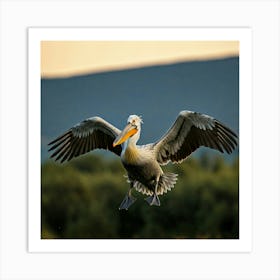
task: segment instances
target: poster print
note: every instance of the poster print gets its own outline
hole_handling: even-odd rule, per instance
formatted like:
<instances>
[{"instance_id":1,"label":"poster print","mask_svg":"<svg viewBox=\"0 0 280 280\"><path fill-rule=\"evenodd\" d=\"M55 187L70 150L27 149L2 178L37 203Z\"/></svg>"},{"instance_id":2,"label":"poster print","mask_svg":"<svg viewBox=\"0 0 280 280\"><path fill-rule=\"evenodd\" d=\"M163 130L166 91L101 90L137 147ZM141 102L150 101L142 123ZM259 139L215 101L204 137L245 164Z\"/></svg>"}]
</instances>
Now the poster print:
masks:
<instances>
[{"instance_id":1,"label":"poster print","mask_svg":"<svg viewBox=\"0 0 280 280\"><path fill-rule=\"evenodd\" d=\"M98 241L117 244L116 248L121 248L126 241L144 244L147 251L157 251L160 246L149 246L150 240L156 240L157 244L164 242L176 250L178 242L198 244L199 241L209 241L209 248L218 241L240 242L240 175L239 171L240 121L240 70L240 58L241 40L235 36L230 40L219 38L193 38L190 34L187 38L172 37L169 41L166 35L155 40L142 35L136 40L127 40L125 34L121 39L111 38L96 38L90 34L91 40L72 40L68 38L61 40L40 40L40 118L41 146L40 241L45 242L64 240L93 242ZM69 139L64 136L59 139L60 135L76 127L80 128L83 121L95 116L100 117L121 131L133 115L141 116L141 133L137 144L157 143L179 117L190 112L199 112L203 122L215 119L230 131L220 143L215 144L216 139L200 143L183 157L183 163L163 165L162 170L167 174L179 174L158 196L155 190L132 185L132 203L125 200L131 177L125 178L126 171L121 163L120 152L115 152L105 143L105 151L86 152L91 148L81 147L79 140L75 153L71 150L73 159L69 160ZM101 141L112 141L99 134ZM207 251L207 246L199 249ZM84 145L89 147L90 140Z\"/></svg>"}]
</instances>

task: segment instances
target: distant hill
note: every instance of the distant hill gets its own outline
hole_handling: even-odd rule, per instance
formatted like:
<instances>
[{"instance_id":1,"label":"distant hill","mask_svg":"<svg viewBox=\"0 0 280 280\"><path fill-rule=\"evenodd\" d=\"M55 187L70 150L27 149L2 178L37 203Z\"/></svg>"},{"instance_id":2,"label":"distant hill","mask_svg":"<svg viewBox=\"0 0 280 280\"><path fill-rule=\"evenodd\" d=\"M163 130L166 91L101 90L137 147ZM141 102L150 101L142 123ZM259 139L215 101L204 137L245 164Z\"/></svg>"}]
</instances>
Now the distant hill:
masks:
<instances>
[{"instance_id":1,"label":"distant hill","mask_svg":"<svg viewBox=\"0 0 280 280\"><path fill-rule=\"evenodd\" d=\"M48 156L47 149L47 143L60 134L77 123L86 118L97 115L102 117L122 130L129 114L135 114L142 115L144 122L139 144L149 143L159 139L162 135L172 124L181 110L191 110L211 115L226 124L238 133L239 127L239 57L232 57L226 59L205 61L185 62L174 64L92 74L67 78L47 79L41 79L41 133L42 137L41 154L43 162Z\"/></svg>"}]
</instances>

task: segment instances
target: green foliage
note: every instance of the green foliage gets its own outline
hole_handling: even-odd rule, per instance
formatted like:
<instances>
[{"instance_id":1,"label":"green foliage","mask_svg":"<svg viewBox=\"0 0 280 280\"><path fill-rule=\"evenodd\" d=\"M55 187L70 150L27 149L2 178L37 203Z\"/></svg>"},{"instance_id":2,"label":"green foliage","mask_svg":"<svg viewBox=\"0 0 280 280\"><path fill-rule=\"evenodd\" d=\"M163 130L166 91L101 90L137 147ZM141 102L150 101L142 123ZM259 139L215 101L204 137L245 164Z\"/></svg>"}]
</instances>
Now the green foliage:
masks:
<instances>
[{"instance_id":1,"label":"green foliage","mask_svg":"<svg viewBox=\"0 0 280 280\"><path fill-rule=\"evenodd\" d=\"M65 164L57 164L52 161L45 162L42 166L42 195L41 199L42 227L42 238L50 239L55 238L231 238L239 238L239 163L238 159L231 163L226 162L222 157L210 157L206 153L199 159L191 158L178 165L170 165L163 167L164 171L173 172L179 174L177 183L172 191L160 197L161 207L151 207L143 200L144 196L135 191L134 196L138 198L128 211L119 211L118 207L124 197L129 186L124 176L126 173L118 158L112 159L94 155L84 156Z\"/></svg>"}]
</instances>

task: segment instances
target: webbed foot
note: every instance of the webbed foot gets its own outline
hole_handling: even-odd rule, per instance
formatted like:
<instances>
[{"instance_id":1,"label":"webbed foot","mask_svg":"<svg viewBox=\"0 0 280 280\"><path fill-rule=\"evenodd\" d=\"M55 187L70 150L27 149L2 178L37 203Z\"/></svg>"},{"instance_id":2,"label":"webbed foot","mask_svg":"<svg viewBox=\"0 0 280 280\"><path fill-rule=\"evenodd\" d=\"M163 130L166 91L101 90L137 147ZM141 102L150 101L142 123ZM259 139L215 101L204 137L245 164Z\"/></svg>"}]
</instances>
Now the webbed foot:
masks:
<instances>
[{"instance_id":1,"label":"webbed foot","mask_svg":"<svg viewBox=\"0 0 280 280\"><path fill-rule=\"evenodd\" d=\"M160 202L159 197L155 194L152 196L150 196L144 199L148 202L148 203L151 207L153 205L157 206L160 206Z\"/></svg>"},{"instance_id":2,"label":"webbed foot","mask_svg":"<svg viewBox=\"0 0 280 280\"><path fill-rule=\"evenodd\" d=\"M119 210L126 209L124 210L128 210L128 209L136 200L136 198L131 195L126 195L124 199L120 205L119 208Z\"/></svg>"}]
</instances>

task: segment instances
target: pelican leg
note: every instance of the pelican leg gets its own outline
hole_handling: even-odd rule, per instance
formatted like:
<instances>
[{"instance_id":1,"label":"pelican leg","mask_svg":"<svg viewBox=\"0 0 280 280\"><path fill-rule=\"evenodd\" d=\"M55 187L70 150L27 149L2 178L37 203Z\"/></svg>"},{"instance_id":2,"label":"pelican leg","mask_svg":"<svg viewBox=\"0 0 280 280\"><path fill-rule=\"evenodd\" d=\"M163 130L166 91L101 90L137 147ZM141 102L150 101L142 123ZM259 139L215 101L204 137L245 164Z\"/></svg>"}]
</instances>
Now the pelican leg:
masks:
<instances>
[{"instance_id":1,"label":"pelican leg","mask_svg":"<svg viewBox=\"0 0 280 280\"><path fill-rule=\"evenodd\" d=\"M157 195L154 193L153 195L146 198L145 199L151 207L153 205L156 206L160 206L160 201L158 195Z\"/></svg>"},{"instance_id":2,"label":"pelican leg","mask_svg":"<svg viewBox=\"0 0 280 280\"><path fill-rule=\"evenodd\" d=\"M154 194L153 195L146 198L145 199L150 206L154 205L155 206L160 206L160 201L158 196L157 193L156 195L157 191L158 182L157 182L154 192Z\"/></svg>"},{"instance_id":3,"label":"pelican leg","mask_svg":"<svg viewBox=\"0 0 280 280\"><path fill-rule=\"evenodd\" d=\"M122 209L128 210L128 209L136 200L137 199L133 196L132 196L131 192L132 190L132 186L127 193L125 197L121 203L119 207L119 210L123 210Z\"/></svg>"}]
</instances>

